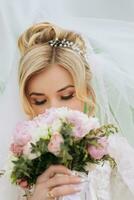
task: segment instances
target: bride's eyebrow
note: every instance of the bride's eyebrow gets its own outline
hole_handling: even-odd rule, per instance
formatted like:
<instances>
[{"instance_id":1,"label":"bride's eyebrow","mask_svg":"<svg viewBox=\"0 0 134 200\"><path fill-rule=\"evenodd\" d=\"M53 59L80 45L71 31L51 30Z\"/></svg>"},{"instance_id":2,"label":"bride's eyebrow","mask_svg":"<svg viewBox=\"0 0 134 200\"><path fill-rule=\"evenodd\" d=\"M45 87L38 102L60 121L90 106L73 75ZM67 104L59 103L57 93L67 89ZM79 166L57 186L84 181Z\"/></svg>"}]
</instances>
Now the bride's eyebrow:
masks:
<instances>
[{"instance_id":1,"label":"bride's eyebrow","mask_svg":"<svg viewBox=\"0 0 134 200\"><path fill-rule=\"evenodd\" d=\"M39 96L44 96L46 94L41 93L33 92L28 95L30 96L34 95Z\"/></svg>"},{"instance_id":2,"label":"bride's eyebrow","mask_svg":"<svg viewBox=\"0 0 134 200\"><path fill-rule=\"evenodd\" d=\"M28 95L30 96L34 95L39 96L45 96L45 94L36 92L33 92ZM68 85L62 88L57 91L58 92L64 91L66 89L70 87L73 87L74 89L74 85Z\"/></svg>"},{"instance_id":3,"label":"bride's eyebrow","mask_svg":"<svg viewBox=\"0 0 134 200\"><path fill-rule=\"evenodd\" d=\"M74 89L74 85L68 85L62 88L57 91L58 92L64 91L66 89L70 87L73 87Z\"/></svg>"}]
</instances>

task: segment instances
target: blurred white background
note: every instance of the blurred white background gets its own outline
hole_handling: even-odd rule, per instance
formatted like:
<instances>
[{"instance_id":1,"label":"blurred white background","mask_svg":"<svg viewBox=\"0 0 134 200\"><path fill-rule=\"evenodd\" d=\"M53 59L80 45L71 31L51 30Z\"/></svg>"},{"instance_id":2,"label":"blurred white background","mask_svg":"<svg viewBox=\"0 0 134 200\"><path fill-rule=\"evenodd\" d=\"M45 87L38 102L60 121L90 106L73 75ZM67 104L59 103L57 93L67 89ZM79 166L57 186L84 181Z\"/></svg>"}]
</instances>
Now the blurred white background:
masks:
<instances>
[{"instance_id":1,"label":"blurred white background","mask_svg":"<svg viewBox=\"0 0 134 200\"><path fill-rule=\"evenodd\" d=\"M86 17L105 18L121 20L134 21L134 0L64 0L65 3L67 11L66 12L74 16Z\"/></svg>"},{"instance_id":2,"label":"blurred white background","mask_svg":"<svg viewBox=\"0 0 134 200\"><path fill-rule=\"evenodd\" d=\"M50 14L63 15L61 14L67 15L83 17L104 18L114 19L121 20L134 21L134 0L22 0L24 1L18 0L11 0L13 1L5 0L0 0L0 9L2 12L3 8L7 10L8 10L11 15L11 12L14 16L13 12L17 11L17 6L19 10L19 6L25 13L30 12L39 7L42 8L42 6L47 10L48 14ZM27 9L31 7L31 10Z\"/></svg>"}]
</instances>

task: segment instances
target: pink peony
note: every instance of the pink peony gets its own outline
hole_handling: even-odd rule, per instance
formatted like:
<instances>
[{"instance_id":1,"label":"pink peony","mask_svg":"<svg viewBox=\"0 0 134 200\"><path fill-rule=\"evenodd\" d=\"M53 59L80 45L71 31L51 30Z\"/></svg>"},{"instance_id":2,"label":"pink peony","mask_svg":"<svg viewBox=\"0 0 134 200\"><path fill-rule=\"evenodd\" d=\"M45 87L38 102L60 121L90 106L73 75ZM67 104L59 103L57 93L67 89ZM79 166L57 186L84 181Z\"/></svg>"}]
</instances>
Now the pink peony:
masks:
<instances>
[{"instance_id":1,"label":"pink peony","mask_svg":"<svg viewBox=\"0 0 134 200\"><path fill-rule=\"evenodd\" d=\"M21 146L17 144L12 143L10 149L12 153L16 156L18 156L22 155L23 151L23 146Z\"/></svg>"},{"instance_id":2,"label":"pink peony","mask_svg":"<svg viewBox=\"0 0 134 200\"><path fill-rule=\"evenodd\" d=\"M54 154L54 155L58 155L60 151L61 142L62 144L64 141L61 135L57 132L55 132L51 137L50 141L48 145L48 151Z\"/></svg>"},{"instance_id":3,"label":"pink peony","mask_svg":"<svg viewBox=\"0 0 134 200\"><path fill-rule=\"evenodd\" d=\"M98 139L98 144L102 145L101 146L97 147L93 145L89 145L88 149L88 153L95 159L101 159L104 155L108 154L108 150L107 149L108 143L106 137L101 137L103 138Z\"/></svg>"},{"instance_id":4,"label":"pink peony","mask_svg":"<svg viewBox=\"0 0 134 200\"><path fill-rule=\"evenodd\" d=\"M32 138L28 131L29 129L27 128L29 128L27 123L26 122L24 123L25 122L21 122L17 124L15 132L13 136L14 142L15 143L22 146L26 145Z\"/></svg>"}]
</instances>

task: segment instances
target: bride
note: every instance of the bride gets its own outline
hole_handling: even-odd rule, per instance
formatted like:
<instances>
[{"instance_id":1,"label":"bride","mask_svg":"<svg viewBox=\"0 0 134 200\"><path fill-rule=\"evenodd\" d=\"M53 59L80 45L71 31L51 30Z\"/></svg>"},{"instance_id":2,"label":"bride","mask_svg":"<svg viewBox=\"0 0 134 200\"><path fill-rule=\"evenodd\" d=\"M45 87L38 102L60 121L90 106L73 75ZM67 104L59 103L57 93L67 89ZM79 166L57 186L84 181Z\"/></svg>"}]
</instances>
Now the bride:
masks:
<instances>
[{"instance_id":1,"label":"bride","mask_svg":"<svg viewBox=\"0 0 134 200\"><path fill-rule=\"evenodd\" d=\"M108 53L101 51L101 45L96 42L96 40L75 31L63 28L51 23L45 22L35 24L27 29L19 38L18 45L21 53L21 57L19 65L19 89L16 77L16 68L14 68L11 77L11 83L1 98L1 112L2 118L1 131L5 140L5 146L1 142L2 156L2 167L6 160L8 145L10 141L10 137L6 134L10 129L11 133L13 125L17 121L25 117L32 118L45 111L45 108L66 106L78 110L83 111L85 102L88 109L88 115L96 115L99 119L101 123L115 123L119 128L121 134L109 137L109 154L114 157L117 164L116 169L112 170L106 162L103 166L95 165L89 169L88 180L89 178L89 188L90 194L88 199L95 200L116 200L120 199L127 200L132 200L134 197L134 150L124 137L128 134L133 138L133 133L134 127L133 120L133 98L134 100L133 80L131 74L129 75L127 70L118 66L118 62L110 57ZM62 196L66 199L73 198L80 199L79 192L82 190L77 185L83 182L79 177L72 175L70 171L63 166L52 166L41 175L37 181L31 197L27 198L30 200L45 200L58 198ZM0 179L1 190L0 197L7 200L21 198L21 192L9 184L5 176ZM26 116L22 116L22 112L18 97L19 95L18 90L20 91L21 103ZM8 195L3 187L5 183L8 188ZM56 177L57 172L63 174L62 177ZM7 120L8 113L10 116L9 122ZM5 131L7 125L9 130Z\"/></svg>"}]
</instances>

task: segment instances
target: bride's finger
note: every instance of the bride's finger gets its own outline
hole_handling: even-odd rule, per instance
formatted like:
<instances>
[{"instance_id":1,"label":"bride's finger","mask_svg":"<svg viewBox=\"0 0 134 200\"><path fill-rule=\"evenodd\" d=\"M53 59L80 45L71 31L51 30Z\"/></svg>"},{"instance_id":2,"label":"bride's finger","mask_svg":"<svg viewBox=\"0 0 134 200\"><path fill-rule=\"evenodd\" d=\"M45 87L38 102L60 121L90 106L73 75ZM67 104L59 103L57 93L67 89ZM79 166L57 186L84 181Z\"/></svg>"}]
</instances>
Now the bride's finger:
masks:
<instances>
[{"instance_id":1,"label":"bride's finger","mask_svg":"<svg viewBox=\"0 0 134 200\"><path fill-rule=\"evenodd\" d=\"M72 176L64 175L60 175L62 176L55 176L51 178L45 183L48 188L52 188L57 186L71 184L76 184L82 182L82 179L80 177Z\"/></svg>"},{"instance_id":2,"label":"bride's finger","mask_svg":"<svg viewBox=\"0 0 134 200\"><path fill-rule=\"evenodd\" d=\"M37 182L38 183L46 182L49 178L53 177L55 174L62 174L71 175L71 171L67 168L65 166L59 165L53 165L49 167L43 174L38 177Z\"/></svg>"},{"instance_id":3,"label":"bride's finger","mask_svg":"<svg viewBox=\"0 0 134 200\"><path fill-rule=\"evenodd\" d=\"M51 191L51 194L55 197L59 197L72 194L76 193L81 191L81 188L79 184L77 185L65 185L53 188Z\"/></svg>"}]
</instances>

